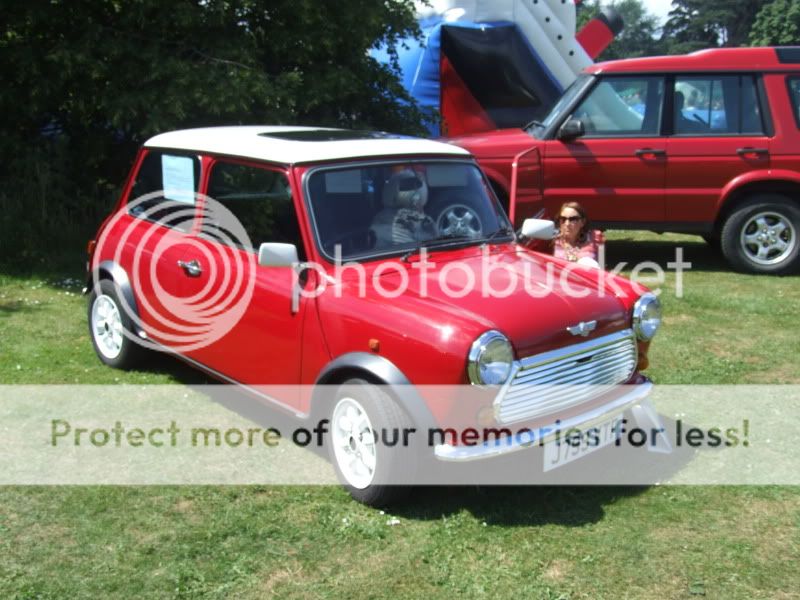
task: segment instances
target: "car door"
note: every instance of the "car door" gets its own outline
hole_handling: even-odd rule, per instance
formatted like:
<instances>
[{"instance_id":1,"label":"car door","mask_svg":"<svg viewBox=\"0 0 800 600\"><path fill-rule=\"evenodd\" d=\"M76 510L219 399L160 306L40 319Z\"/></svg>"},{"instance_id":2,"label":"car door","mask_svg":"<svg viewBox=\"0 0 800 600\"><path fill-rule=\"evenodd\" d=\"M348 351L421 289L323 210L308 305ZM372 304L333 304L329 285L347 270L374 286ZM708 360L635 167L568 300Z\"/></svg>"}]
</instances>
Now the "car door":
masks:
<instances>
[{"instance_id":1,"label":"car door","mask_svg":"<svg viewBox=\"0 0 800 600\"><path fill-rule=\"evenodd\" d=\"M551 139L545 142L543 176L545 206L552 215L564 201L578 201L584 206L592 222L599 225L653 223L662 221L664 216L664 187L666 170L665 141L661 133L664 93L664 77L659 75L602 76L566 119L580 119L586 133L573 139Z\"/></svg>"},{"instance_id":2,"label":"car door","mask_svg":"<svg viewBox=\"0 0 800 600\"><path fill-rule=\"evenodd\" d=\"M765 125L757 91L757 83L754 75L726 74L706 74L676 75L672 89L671 135L667 139L666 220L683 229L705 229L714 222L723 188L738 176L754 170L767 170L770 165L770 141L765 132Z\"/></svg>"},{"instance_id":3,"label":"car door","mask_svg":"<svg viewBox=\"0 0 800 600\"><path fill-rule=\"evenodd\" d=\"M187 323L183 318L181 291L184 281L181 259L191 246L193 229L195 224L197 194L201 171L201 162L197 156L149 149L142 157L125 208L126 214L116 220L109 238L122 241L116 260L129 275L137 304L139 319L149 338L158 343L179 351L186 338Z\"/></svg>"},{"instance_id":4,"label":"car door","mask_svg":"<svg viewBox=\"0 0 800 600\"><path fill-rule=\"evenodd\" d=\"M200 345L187 353L189 357L231 379L251 386L299 383L301 368L302 330L308 299L296 293L294 270L290 267L265 267L257 265L258 246L266 241L295 244L301 261L305 256L292 191L285 171L231 160L217 160L211 164L208 178L206 203L201 210L201 224L194 248L184 257L184 262L192 262L197 269L195 276L186 280L184 297L195 299L209 332L208 343ZM295 407L298 394L291 392L291 397L281 399L287 404Z\"/></svg>"}]
</instances>

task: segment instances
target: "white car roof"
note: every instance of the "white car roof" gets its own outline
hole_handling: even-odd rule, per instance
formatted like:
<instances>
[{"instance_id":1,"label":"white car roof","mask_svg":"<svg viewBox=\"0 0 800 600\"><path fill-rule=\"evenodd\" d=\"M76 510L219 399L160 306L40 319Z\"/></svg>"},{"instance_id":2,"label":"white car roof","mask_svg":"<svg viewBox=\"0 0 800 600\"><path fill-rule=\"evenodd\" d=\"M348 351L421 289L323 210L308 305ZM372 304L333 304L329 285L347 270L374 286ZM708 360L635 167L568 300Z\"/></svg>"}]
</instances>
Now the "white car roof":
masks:
<instances>
[{"instance_id":1,"label":"white car roof","mask_svg":"<svg viewBox=\"0 0 800 600\"><path fill-rule=\"evenodd\" d=\"M296 164L355 158L403 156L416 155L437 155L459 157L470 156L468 151L453 145L420 138L399 136L383 133L312 127L286 126L232 126L180 130L157 135L146 142L145 147L169 149L242 157L285 164Z\"/></svg>"}]
</instances>

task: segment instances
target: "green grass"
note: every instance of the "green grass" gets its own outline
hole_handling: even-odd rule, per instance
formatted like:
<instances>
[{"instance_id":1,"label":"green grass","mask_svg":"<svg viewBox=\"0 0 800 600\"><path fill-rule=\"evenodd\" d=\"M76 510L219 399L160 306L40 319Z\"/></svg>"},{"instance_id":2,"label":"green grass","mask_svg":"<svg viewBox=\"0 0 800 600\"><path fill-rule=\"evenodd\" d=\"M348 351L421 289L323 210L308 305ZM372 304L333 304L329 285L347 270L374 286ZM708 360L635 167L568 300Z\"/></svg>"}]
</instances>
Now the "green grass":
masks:
<instances>
[{"instance_id":1,"label":"green grass","mask_svg":"<svg viewBox=\"0 0 800 600\"><path fill-rule=\"evenodd\" d=\"M431 597L622 598L800 598L800 489L788 487L642 487L431 488L419 490L412 502L385 513L356 504L338 487L10 487L0 488L0 598L150 597L261 598ZM685 275L684 298L673 297L674 277L669 276L663 295L666 323L652 346L650 376L659 383L800 383L800 343L795 318L800 308L800 279L747 276L730 272L712 250L694 237L618 233L610 235L609 262L651 260L664 264L673 258L676 240L696 267ZM64 286L65 278L80 279L80 270L47 272L40 268L20 275L0 274L0 383L195 383L205 380L199 374L163 356L143 370L126 373L104 368L94 356L86 333L85 300L79 294L80 283Z\"/></svg>"}]
</instances>

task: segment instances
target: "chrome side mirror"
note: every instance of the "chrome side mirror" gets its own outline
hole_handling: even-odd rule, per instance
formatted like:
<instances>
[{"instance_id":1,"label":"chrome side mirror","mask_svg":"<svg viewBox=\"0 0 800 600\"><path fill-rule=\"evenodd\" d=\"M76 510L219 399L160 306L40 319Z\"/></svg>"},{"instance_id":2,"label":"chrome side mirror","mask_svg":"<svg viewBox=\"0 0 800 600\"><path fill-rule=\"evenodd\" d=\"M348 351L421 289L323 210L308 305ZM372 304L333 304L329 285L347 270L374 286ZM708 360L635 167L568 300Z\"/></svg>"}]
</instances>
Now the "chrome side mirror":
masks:
<instances>
[{"instance_id":1,"label":"chrome side mirror","mask_svg":"<svg viewBox=\"0 0 800 600\"><path fill-rule=\"evenodd\" d=\"M292 244L280 243L263 243L259 246L258 257L258 265L268 267L290 267L295 265L299 262L297 250L296 246Z\"/></svg>"},{"instance_id":2,"label":"chrome side mirror","mask_svg":"<svg viewBox=\"0 0 800 600\"><path fill-rule=\"evenodd\" d=\"M521 230L521 235L529 239L546 240L552 240L558 235L558 231L552 220L544 219L529 218L524 221Z\"/></svg>"}]
</instances>

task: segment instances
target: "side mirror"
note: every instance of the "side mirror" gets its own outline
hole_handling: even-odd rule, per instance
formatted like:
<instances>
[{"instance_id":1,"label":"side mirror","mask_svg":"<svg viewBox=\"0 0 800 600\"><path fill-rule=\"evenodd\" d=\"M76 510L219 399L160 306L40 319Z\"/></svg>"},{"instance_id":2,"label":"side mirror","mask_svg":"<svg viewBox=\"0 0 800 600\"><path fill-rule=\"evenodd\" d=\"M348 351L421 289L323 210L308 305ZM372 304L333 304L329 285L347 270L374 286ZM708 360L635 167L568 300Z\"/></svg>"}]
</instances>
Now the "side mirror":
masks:
<instances>
[{"instance_id":1,"label":"side mirror","mask_svg":"<svg viewBox=\"0 0 800 600\"><path fill-rule=\"evenodd\" d=\"M571 140L579 137L585 135L585 127L583 122L579 119L570 118L562 125L558 132L558 139L563 140Z\"/></svg>"},{"instance_id":2,"label":"side mirror","mask_svg":"<svg viewBox=\"0 0 800 600\"><path fill-rule=\"evenodd\" d=\"M521 235L529 239L546 240L554 239L558 235L558 231L552 220L529 218L524 221L521 230Z\"/></svg>"},{"instance_id":3,"label":"side mirror","mask_svg":"<svg viewBox=\"0 0 800 600\"><path fill-rule=\"evenodd\" d=\"M299 262L297 250L296 246L292 244L280 243L262 243L259 248L258 255L258 265L268 267L291 267Z\"/></svg>"}]
</instances>

